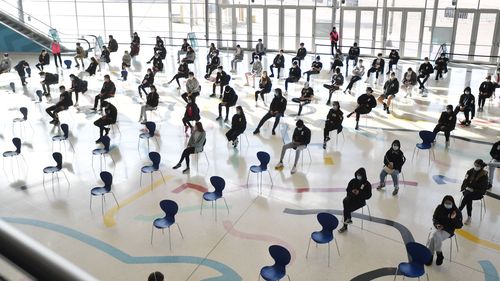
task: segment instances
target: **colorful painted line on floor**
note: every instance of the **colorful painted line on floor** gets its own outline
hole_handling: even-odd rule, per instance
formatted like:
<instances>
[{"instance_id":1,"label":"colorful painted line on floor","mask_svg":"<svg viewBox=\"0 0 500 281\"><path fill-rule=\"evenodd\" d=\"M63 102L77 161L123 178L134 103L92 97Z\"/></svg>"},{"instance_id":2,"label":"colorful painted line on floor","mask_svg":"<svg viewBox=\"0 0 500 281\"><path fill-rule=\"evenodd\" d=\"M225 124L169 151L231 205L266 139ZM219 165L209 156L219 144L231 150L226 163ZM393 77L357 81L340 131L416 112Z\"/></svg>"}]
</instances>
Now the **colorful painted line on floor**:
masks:
<instances>
[{"instance_id":1,"label":"colorful painted line on floor","mask_svg":"<svg viewBox=\"0 0 500 281\"><path fill-rule=\"evenodd\" d=\"M116 206L106 212L103 219L104 223L107 227L112 227L116 225L116 221L115 217L119 210L124 207L130 204L160 186L163 185L163 179L159 179L152 184L146 187L142 188L137 192L128 198L118 203L120 207ZM167 182L175 177L171 175L165 176L165 181Z\"/></svg>"},{"instance_id":2,"label":"colorful painted line on floor","mask_svg":"<svg viewBox=\"0 0 500 281\"><path fill-rule=\"evenodd\" d=\"M485 275L485 281L500 281L500 278L498 273L494 265L489 261L485 260L478 261L481 266Z\"/></svg>"},{"instance_id":3,"label":"colorful painted line on floor","mask_svg":"<svg viewBox=\"0 0 500 281\"><path fill-rule=\"evenodd\" d=\"M208 189L206 187L199 185L191 183L185 183L172 190L172 192L177 194L187 189L191 189L196 190L203 193L208 191Z\"/></svg>"},{"instance_id":4,"label":"colorful painted line on floor","mask_svg":"<svg viewBox=\"0 0 500 281\"><path fill-rule=\"evenodd\" d=\"M490 241L484 240L467 231L463 229L457 229L455 233L464 238L470 241L485 247L500 251L500 245Z\"/></svg>"},{"instance_id":5,"label":"colorful painted line on floor","mask_svg":"<svg viewBox=\"0 0 500 281\"><path fill-rule=\"evenodd\" d=\"M192 256L132 256L109 244L95 238L91 236L70 228L60 225L44 221L31 219L10 217L2 217L2 219L9 223L27 225L41 228L59 233L77 240L105 253L126 264L157 264L161 263L168 264L192 264L196 265L200 264L221 273L222 275L215 277L204 279L201 281L225 281L230 280L239 281L243 279L238 273L226 265L217 261L200 257Z\"/></svg>"},{"instance_id":6,"label":"colorful painted line on floor","mask_svg":"<svg viewBox=\"0 0 500 281\"><path fill-rule=\"evenodd\" d=\"M456 179L449 178L443 175L433 175L432 177L435 182L439 185L442 185L448 183L446 182L452 183L456 183L459 181Z\"/></svg>"}]
</instances>

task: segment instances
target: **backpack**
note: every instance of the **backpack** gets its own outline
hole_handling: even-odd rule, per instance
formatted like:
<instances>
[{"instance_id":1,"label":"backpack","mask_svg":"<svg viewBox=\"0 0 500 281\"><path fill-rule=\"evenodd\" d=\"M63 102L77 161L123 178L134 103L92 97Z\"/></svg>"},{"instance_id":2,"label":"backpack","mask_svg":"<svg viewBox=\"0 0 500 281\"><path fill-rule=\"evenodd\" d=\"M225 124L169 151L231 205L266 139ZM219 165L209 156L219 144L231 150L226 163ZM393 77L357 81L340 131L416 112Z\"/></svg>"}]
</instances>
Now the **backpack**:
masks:
<instances>
[{"instance_id":1,"label":"backpack","mask_svg":"<svg viewBox=\"0 0 500 281\"><path fill-rule=\"evenodd\" d=\"M85 93L88 89L88 82L84 80L82 80L81 83L81 87L82 93Z\"/></svg>"}]
</instances>

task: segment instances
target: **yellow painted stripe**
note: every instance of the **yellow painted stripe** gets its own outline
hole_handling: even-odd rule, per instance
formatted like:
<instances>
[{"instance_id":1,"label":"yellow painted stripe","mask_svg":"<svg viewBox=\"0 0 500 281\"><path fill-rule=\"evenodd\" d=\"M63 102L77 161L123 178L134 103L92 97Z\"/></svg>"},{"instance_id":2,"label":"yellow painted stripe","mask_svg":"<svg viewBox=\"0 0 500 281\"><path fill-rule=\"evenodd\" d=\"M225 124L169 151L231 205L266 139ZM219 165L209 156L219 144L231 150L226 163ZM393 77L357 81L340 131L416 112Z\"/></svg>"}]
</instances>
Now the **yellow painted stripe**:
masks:
<instances>
[{"instance_id":1,"label":"yellow painted stripe","mask_svg":"<svg viewBox=\"0 0 500 281\"><path fill-rule=\"evenodd\" d=\"M488 248L494 249L498 251L500 251L500 245L490 241L484 240L463 229L460 229L455 231L455 233L466 239L470 241L478 244Z\"/></svg>"},{"instance_id":2,"label":"yellow painted stripe","mask_svg":"<svg viewBox=\"0 0 500 281\"><path fill-rule=\"evenodd\" d=\"M334 165L334 161L332 157L328 156L325 156L324 159L324 164L327 165Z\"/></svg>"},{"instance_id":3,"label":"yellow painted stripe","mask_svg":"<svg viewBox=\"0 0 500 281\"><path fill-rule=\"evenodd\" d=\"M107 227L112 227L116 225L116 222L115 217L119 210L124 207L130 204L144 195L148 193L153 189L157 188L163 184L163 179L160 179L156 181L151 185L146 186L148 187L141 188L141 190L137 192L128 198L120 202L119 201L119 206L120 207L116 206L106 212L103 219L104 223ZM170 175L166 175L165 180L166 182L175 177Z\"/></svg>"}]
</instances>

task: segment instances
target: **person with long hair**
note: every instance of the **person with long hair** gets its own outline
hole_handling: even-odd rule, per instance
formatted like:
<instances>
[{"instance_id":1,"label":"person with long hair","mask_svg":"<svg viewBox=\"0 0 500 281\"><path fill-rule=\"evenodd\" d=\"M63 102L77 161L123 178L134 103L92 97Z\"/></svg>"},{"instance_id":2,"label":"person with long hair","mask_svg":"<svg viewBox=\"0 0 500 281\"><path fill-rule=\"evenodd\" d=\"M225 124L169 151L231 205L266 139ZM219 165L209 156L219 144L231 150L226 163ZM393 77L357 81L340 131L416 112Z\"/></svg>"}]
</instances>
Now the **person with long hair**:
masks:
<instances>
[{"instance_id":1,"label":"person with long hair","mask_svg":"<svg viewBox=\"0 0 500 281\"><path fill-rule=\"evenodd\" d=\"M244 132L247 124L246 119L243 108L241 106L237 106L236 109L236 114L232 117L231 128L226 132L226 136L228 140L228 141L232 142L233 147L237 147L238 145L238 136Z\"/></svg>"},{"instance_id":2,"label":"person with long hair","mask_svg":"<svg viewBox=\"0 0 500 281\"><path fill-rule=\"evenodd\" d=\"M173 169L177 169L181 167L182 162L185 160L186 162L186 168L182 172L187 174L190 170L190 160L189 158L191 154L199 153L202 152L206 141L206 133L201 122L196 122L193 133L191 135L188 141L187 147L185 148L177 165L174 166Z\"/></svg>"},{"instance_id":3,"label":"person with long hair","mask_svg":"<svg viewBox=\"0 0 500 281\"><path fill-rule=\"evenodd\" d=\"M148 276L148 280L146 281L164 281L165 279L164 275L160 272L156 271L154 272L153 272Z\"/></svg>"},{"instance_id":4,"label":"person with long hair","mask_svg":"<svg viewBox=\"0 0 500 281\"><path fill-rule=\"evenodd\" d=\"M271 92L272 87L272 83L270 78L267 74L267 71L263 71L259 82L259 91L258 89L255 93L255 97L256 107L258 107L258 96L260 95L263 102L266 107L265 99L264 98L264 94L267 94Z\"/></svg>"},{"instance_id":5,"label":"person with long hair","mask_svg":"<svg viewBox=\"0 0 500 281\"><path fill-rule=\"evenodd\" d=\"M468 225L471 223L472 209L472 202L475 200L479 200L483 199L487 189L488 185L488 172L484 169L487 165L482 159L478 159L474 161L474 167L470 169L466 172L465 178L462 184L461 189L463 196L459 209L461 212L466 206L467 214L467 218L464 224Z\"/></svg>"}]
</instances>

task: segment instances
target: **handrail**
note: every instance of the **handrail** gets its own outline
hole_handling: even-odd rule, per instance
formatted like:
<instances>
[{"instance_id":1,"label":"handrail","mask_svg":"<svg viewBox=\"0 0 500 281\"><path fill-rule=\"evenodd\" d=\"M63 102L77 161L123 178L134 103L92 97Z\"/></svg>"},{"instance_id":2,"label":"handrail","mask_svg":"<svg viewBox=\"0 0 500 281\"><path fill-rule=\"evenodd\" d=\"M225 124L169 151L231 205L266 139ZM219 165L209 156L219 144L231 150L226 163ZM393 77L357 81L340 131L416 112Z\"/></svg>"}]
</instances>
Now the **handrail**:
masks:
<instances>
[{"instance_id":1,"label":"handrail","mask_svg":"<svg viewBox=\"0 0 500 281\"><path fill-rule=\"evenodd\" d=\"M45 26L49 29L53 28L52 26L48 25L44 22L31 15L20 9L16 6L4 0L0 0L2 2L5 4L6 4L20 12L22 12L23 16L25 15L30 17L30 19L33 19L39 23ZM41 31L35 27L30 24L29 24L24 21L24 22L22 23L36 31L40 32L43 34L47 33L42 31ZM14 18L15 19L19 20L20 19L16 16L11 14L4 10L2 10L2 12Z\"/></svg>"},{"instance_id":2,"label":"handrail","mask_svg":"<svg viewBox=\"0 0 500 281\"><path fill-rule=\"evenodd\" d=\"M0 254L24 271L39 281L67 280L76 281L98 281L98 280L68 261L5 222L6 221L0 220Z\"/></svg>"},{"instance_id":3,"label":"handrail","mask_svg":"<svg viewBox=\"0 0 500 281\"><path fill-rule=\"evenodd\" d=\"M390 48L372 47L364 47L358 46L358 48L362 49L379 50L395 50L399 51L399 48ZM331 47L331 45L316 43L315 42L315 46ZM338 45L337 49L338 48L346 47L351 47L353 46L348 46Z\"/></svg>"}]
</instances>

